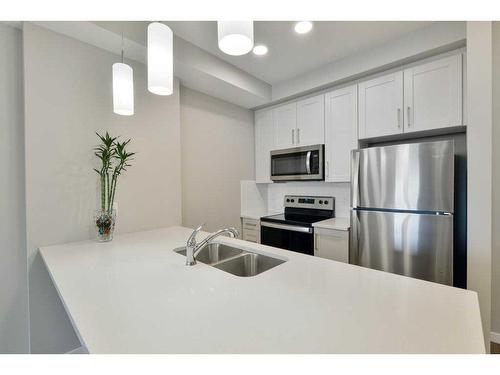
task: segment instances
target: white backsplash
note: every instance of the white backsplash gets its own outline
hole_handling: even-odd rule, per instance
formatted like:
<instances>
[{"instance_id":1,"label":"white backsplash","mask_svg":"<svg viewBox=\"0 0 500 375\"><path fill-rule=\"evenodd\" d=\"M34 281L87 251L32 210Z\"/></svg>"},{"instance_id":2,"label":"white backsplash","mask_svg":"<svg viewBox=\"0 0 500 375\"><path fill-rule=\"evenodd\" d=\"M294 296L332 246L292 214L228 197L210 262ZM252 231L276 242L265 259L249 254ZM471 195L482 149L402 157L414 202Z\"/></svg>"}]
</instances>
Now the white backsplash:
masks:
<instances>
[{"instance_id":1,"label":"white backsplash","mask_svg":"<svg viewBox=\"0 0 500 375\"><path fill-rule=\"evenodd\" d=\"M299 195L322 196L331 196L335 197L335 217L349 217L350 184L348 183L311 182L286 182L284 183L280 183L268 184L268 209L272 211L283 211L283 200L285 195Z\"/></svg>"},{"instance_id":2,"label":"white backsplash","mask_svg":"<svg viewBox=\"0 0 500 375\"><path fill-rule=\"evenodd\" d=\"M268 210L268 189L266 184L257 184L252 180L241 180L240 185L241 213L254 213L261 212L266 213Z\"/></svg>"},{"instance_id":3,"label":"white backsplash","mask_svg":"<svg viewBox=\"0 0 500 375\"><path fill-rule=\"evenodd\" d=\"M336 217L349 217L350 183L310 182L291 182L264 184L256 184L255 181L241 181L241 213L266 211L273 212L283 212L283 201L285 195L335 196L335 213Z\"/></svg>"}]
</instances>

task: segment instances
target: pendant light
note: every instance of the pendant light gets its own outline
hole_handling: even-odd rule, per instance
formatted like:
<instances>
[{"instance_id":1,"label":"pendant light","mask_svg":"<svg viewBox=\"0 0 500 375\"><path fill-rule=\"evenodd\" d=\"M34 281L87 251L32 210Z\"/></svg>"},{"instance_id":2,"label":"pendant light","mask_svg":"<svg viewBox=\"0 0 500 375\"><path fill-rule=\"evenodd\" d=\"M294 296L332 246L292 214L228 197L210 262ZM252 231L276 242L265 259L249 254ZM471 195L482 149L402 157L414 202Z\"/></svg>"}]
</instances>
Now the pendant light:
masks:
<instances>
[{"instance_id":1,"label":"pendant light","mask_svg":"<svg viewBox=\"0 0 500 375\"><path fill-rule=\"evenodd\" d=\"M238 56L246 54L252 50L254 43L254 38L253 21L217 21L218 33L218 45L220 50L229 55Z\"/></svg>"},{"instance_id":2,"label":"pendant light","mask_svg":"<svg viewBox=\"0 0 500 375\"><path fill-rule=\"evenodd\" d=\"M158 22L154 22L149 24L147 32L148 82L148 90L153 93L159 95L171 95L173 92L173 34L171 29L165 24Z\"/></svg>"},{"instance_id":3,"label":"pendant light","mask_svg":"<svg viewBox=\"0 0 500 375\"><path fill-rule=\"evenodd\" d=\"M130 116L134 114L134 97L133 74L133 69L128 65L124 63L123 33L122 35L121 63L116 63L112 65L113 87L113 112L120 115Z\"/></svg>"}]
</instances>

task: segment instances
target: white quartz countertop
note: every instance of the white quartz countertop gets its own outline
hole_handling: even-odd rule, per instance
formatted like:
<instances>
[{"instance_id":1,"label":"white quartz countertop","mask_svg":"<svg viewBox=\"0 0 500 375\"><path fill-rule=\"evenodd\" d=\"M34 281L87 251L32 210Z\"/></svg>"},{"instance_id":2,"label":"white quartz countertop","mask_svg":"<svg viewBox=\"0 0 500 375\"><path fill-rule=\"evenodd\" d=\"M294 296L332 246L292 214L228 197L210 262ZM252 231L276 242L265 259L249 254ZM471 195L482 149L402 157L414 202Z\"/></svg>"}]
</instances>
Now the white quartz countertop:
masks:
<instances>
[{"instance_id":1,"label":"white quartz countertop","mask_svg":"<svg viewBox=\"0 0 500 375\"><path fill-rule=\"evenodd\" d=\"M350 219L348 218L342 218L338 217L340 218L333 218L313 223L313 227L318 228L337 230L347 231L350 227Z\"/></svg>"},{"instance_id":2,"label":"white quartz countertop","mask_svg":"<svg viewBox=\"0 0 500 375\"><path fill-rule=\"evenodd\" d=\"M264 211L255 210L251 211L245 211L240 213L240 217L243 218L258 220L262 217L277 214L281 213L280 212L272 211Z\"/></svg>"},{"instance_id":3,"label":"white quartz countertop","mask_svg":"<svg viewBox=\"0 0 500 375\"><path fill-rule=\"evenodd\" d=\"M111 243L88 241L40 248L50 275L82 343L90 353L485 353L477 293L296 253L235 239L220 238L221 242L231 243L253 251L267 253L288 261L255 277L238 277L201 263L191 267L184 266L185 257L172 250L184 244L191 230L179 226L151 231L117 235Z\"/></svg>"}]
</instances>

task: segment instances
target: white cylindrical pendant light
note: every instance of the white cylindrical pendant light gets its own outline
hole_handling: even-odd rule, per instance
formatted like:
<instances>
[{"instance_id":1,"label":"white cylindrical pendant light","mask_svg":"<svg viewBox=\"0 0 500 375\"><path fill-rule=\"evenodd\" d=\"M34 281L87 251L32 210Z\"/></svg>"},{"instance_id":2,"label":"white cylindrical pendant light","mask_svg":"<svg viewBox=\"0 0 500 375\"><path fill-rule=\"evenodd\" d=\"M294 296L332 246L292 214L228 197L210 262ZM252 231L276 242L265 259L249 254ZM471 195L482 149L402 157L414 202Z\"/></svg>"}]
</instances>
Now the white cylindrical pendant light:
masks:
<instances>
[{"instance_id":1,"label":"white cylindrical pendant light","mask_svg":"<svg viewBox=\"0 0 500 375\"><path fill-rule=\"evenodd\" d=\"M171 29L163 23L155 22L148 25L147 38L148 48L147 52L148 58L148 90L154 94L163 95L171 95L173 92L173 34Z\"/></svg>"},{"instance_id":2,"label":"white cylindrical pendant light","mask_svg":"<svg viewBox=\"0 0 500 375\"><path fill-rule=\"evenodd\" d=\"M235 56L244 55L252 50L254 43L253 21L217 21L218 31L218 46L224 53Z\"/></svg>"},{"instance_id":3,"label":"white cylindrical pendant light","mask_svg":"<svg viewBox=\"0 0 500 375\"><path fill-rule=\"evenodd\" d=\"M116 114L129 116L134 114L134 98L133 75L133 70L129 65L122 63L116 63L112 65L113 85L113 110Z\"/></svg>"}]
</instances>

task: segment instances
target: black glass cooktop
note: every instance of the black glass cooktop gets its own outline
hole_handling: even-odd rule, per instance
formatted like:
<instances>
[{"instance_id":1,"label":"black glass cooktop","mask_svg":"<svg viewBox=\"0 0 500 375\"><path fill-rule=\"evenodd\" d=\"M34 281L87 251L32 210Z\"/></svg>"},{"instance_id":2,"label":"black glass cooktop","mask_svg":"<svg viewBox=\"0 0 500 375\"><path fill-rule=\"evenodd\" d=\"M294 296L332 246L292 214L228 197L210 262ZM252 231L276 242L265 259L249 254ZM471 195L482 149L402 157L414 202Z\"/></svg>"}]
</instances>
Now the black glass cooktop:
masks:
<instances>
[{"instance_id":1,"label":"black glass cooktop","mask_svg":"<svg viewBox=\"0 0 500 375\"><path fill-rule=\"evenodd\" d=\"M311 227L313 223L327 219L333 217L333 211L329 210L302 210L298 212L293 210L292 212L286 211L285 213L263 217L262 216L261 221L274 222L293 225L299 225ZM312 211L314 212L307 212Z\"/></svg>"}]
</instances>

